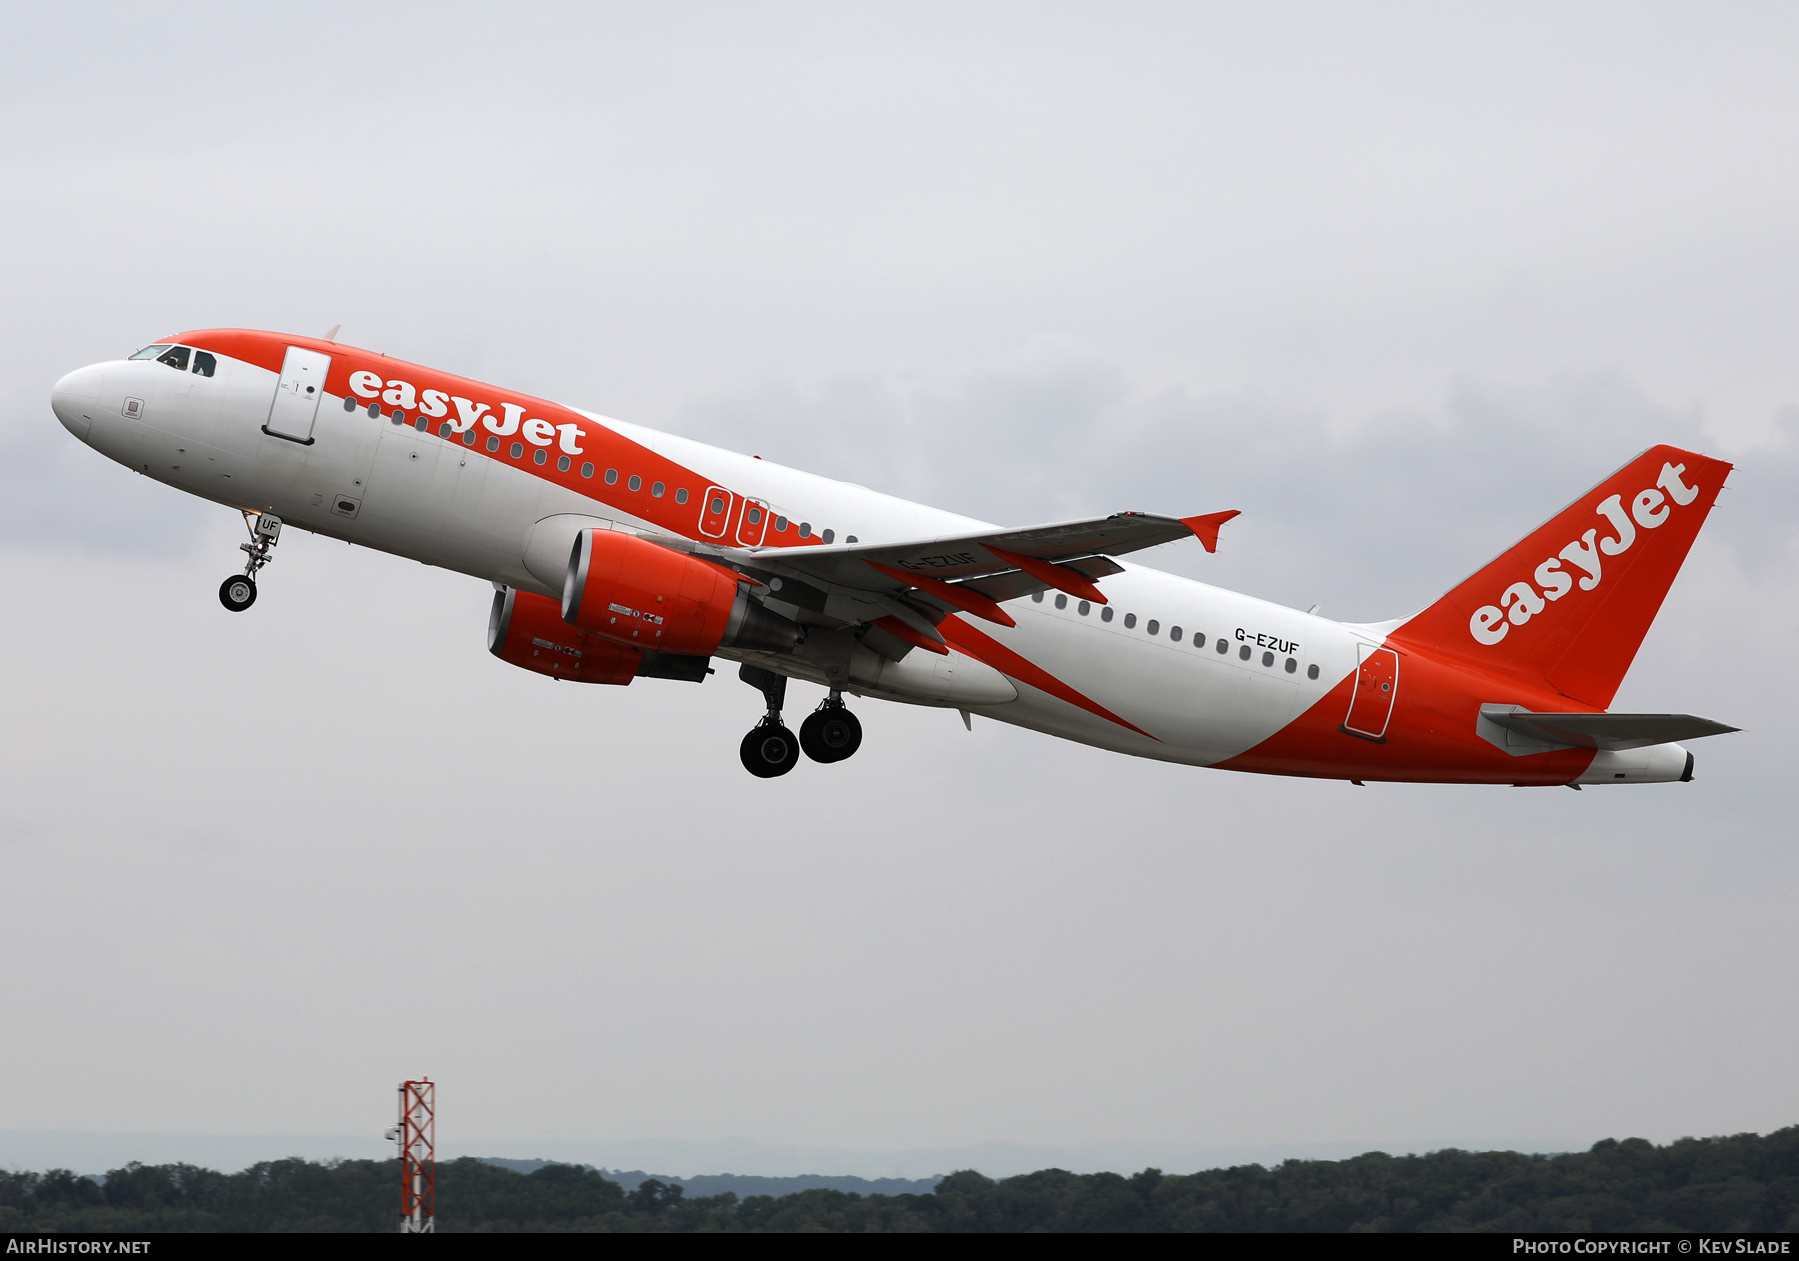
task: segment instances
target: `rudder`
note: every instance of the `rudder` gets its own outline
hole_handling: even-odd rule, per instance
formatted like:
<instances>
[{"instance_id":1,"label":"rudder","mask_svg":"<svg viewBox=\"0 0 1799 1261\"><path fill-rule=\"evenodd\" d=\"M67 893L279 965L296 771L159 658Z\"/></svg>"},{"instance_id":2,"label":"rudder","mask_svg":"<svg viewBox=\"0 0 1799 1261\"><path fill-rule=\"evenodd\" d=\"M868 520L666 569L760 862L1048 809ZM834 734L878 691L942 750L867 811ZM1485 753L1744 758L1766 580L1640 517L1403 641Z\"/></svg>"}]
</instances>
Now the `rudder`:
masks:
<instances>
[{"instance_id":1,"label":"rudder","mask_svg":"<svg viewBox=\"0 0 1799 1261\"><path fill-rule=\"evenodd\" d=\"M1565 695L1601 710L1608 707L1733 466L1725 461L1663 445L1647 450L1392 633L1391 642L1437 655L1451 655L1485 670L1544 680Z\"/></svg>"}]
</instances>

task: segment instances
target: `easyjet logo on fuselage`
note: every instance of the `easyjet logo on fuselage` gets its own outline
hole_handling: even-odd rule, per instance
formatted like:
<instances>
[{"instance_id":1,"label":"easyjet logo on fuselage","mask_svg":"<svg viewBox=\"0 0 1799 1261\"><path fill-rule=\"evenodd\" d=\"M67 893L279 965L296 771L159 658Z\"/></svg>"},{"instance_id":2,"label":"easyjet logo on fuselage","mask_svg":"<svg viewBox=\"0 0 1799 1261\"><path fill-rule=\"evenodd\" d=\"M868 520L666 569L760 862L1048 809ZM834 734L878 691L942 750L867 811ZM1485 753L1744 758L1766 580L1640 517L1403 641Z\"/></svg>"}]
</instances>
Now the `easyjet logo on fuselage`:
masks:
<instances>
[{"instance_id":1,"label":"easyjet logo on fuselage","mask_svg":"<svg viewBox=\"0 0 1799 1261\"><path fill-rule=\"evenodd\" d=\"M493 413L491 404L475 402L434 388L418 392L412 383L399 379L383 380L381 375L364 369L349 375L350 389L361 398L434 419L448 418L453 404L456 416L448 421L454 432L464 434L478 422L497 438L518 434L534 446L549 447L554 443L567 455L583 454L580 442L587 434L575 423L555 423L539 418L525 418L526 406L502 402L500 414Z\"/></svg>"},{"instance_id":2,"label":"easyjet logo on fuselage","mask_svg":"<svg viewBox=\"0 0 1799 1261\"><path fill-rule=\"evenodd\" d=\"M1650 531L1665 523L1674 507L1692 504L1700 490L1681 481L1687 466L1664 463L1655 487L1637 492L1626 512L1621 494L1614 494L1597 505L1596 514L1605 519L1614 534L1601 540L1598 528L1591 529L1537 566L1533 575L1536 585L1519 580L1506 588L1496 605L1485 605L1476 610L1469 622L1470 635L1480 644L1490 646L1500 644L1513 625L1521 626L1575 589L1576 576L1561 567L1564 561L1580 572L1577 584L1583 592L1595 590L1603 579L1602 556L1618 556L1630 549L1637 539L1637 526Z\"/></svg>"}]
</instances>

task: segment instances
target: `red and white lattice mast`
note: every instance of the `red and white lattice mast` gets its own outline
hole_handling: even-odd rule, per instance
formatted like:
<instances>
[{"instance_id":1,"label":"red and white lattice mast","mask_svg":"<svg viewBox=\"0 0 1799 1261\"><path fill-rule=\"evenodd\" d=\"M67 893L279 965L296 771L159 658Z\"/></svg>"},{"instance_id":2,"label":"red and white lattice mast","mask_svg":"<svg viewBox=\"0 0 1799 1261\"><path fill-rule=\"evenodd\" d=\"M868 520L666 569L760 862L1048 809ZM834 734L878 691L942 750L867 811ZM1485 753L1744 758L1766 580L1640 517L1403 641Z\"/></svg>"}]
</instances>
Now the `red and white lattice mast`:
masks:
<instances>
[{"instance_id":1,"label":"red and white lattice mast","mask_svg":"<svg viewBox=\"0 0 1799 1261\"><path fill-rule=\"evenodd\" d=\"M400 1233L435 1233L435 1084L426 1077L416 1081L406 1081L400 1087L400 1120L394 1135L401 1145L402 1199Z\"/></svg>"}]
</instances>

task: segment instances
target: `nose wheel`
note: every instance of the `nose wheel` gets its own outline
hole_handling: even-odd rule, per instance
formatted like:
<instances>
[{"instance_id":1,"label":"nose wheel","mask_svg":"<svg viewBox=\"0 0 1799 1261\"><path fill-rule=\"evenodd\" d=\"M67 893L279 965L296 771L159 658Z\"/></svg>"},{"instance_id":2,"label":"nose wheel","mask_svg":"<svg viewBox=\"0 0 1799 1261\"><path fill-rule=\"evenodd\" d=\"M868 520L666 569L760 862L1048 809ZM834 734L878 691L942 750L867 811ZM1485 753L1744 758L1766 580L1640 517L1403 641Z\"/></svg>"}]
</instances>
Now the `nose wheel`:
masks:
<instances>
[{"instance_id":1,"label":"nose wheel","mask_svg":"<svg viewBox=\"0 0 1799 1261\"><path fill-rule=\"evenodd\" d=\"M244 574L228 577L219 587L219 598L224 608L234 612L246 611L255 601L257 594L255 576L261 568L272 561L271 551L278 541L282 524L281 519L269 513L254 514L245 511L244 516L252 541L239 546L248 556Z\"/></svg>"},{"instance_id":2,"label":"nose wheel","mask_svg":"<svg viewBox=\"0 0 1799 1261\"><path fill-rule=\"evenodd\" d=\"M846 760L858 750L862 737L862 726L834 692L802 724L800 731L800 747L815 762L830 763Z\"/></svg>"},{"instance_id":3,"label":"nose wheel","mask_svg":"<svg viewBox=\"0 0 1799 1261\"><path fill-rule=\"evenodd\" d=\"M235 612L247 610L256 600L257 590L254 580L247 575L234 575L224 580L219 589L219 599L226 609Z\"/></svg>"}]
</instances>

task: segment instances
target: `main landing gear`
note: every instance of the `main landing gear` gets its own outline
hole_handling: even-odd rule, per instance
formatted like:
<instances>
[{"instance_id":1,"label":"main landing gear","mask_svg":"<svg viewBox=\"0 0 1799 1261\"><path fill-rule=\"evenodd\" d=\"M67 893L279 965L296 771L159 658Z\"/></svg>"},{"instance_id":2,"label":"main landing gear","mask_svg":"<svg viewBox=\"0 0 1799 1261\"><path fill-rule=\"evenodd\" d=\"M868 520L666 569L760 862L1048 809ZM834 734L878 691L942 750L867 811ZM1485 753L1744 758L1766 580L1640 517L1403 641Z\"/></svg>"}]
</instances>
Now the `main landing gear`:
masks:
<instances>
[{"instance_id":1,"label":"main landing gear","mask_svg":"<svg viewBox=\"0 0 1799 1261\"><path fill-rule=\"evenodd\" d=\"M219 599L226 609L235 612L247 610L256 600L257 592L255 575L264 566L272 561L271 551L278 541L282 525L281 519L269 513L255 514L245 512L245 522L251 533L251 542L239 546L249 557L243 574L229 577L219 587Z\"/></svg>"},{"instance_id":2,"label":"main landing gear","mask_svg":"<svg viewBox=\"0 0 1799 1261\"><path fill-rule=\"evenodd\" d=\"M862 727L835 690L802 724L798 741L781 720L787 677L746 664L740 668L740 678L762 691L769 707L762 721L744 737L739 752L745 768L760 778L772 778L789 772L797 762L802 750L815 761L825 763L841 761L855 753L862 739Z\"/></svg>"},{"instance_id":3,"label":"main landing gear","mask_svg":"<svg viewBox=\"0 0 1799 1261\"><path fill-rule=\"evenodd\" d=\"M800 731L800 744L803 751L816 762L831 763L847 759L858 750L862 737L861 723L842 701L838 692L833 690L828 697L802 724Z\"/></svg>"},{"instance_id":4,"label":"main landing gear","mask_svg":"<svg viewBox=\"0 0 1799 1261\"><path fill-rule=\"evenodd\" d=\"M800 748L791 731L782 723L780 713L784 699L787 680L785 676L745 664L740 667L740 678L763 692L768 705L766 716L744 738L740 747L740 756L744 766L751 774L761 778L770 778L786 774L799 760Z\"/></svg>"}]
</instances>

